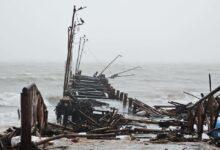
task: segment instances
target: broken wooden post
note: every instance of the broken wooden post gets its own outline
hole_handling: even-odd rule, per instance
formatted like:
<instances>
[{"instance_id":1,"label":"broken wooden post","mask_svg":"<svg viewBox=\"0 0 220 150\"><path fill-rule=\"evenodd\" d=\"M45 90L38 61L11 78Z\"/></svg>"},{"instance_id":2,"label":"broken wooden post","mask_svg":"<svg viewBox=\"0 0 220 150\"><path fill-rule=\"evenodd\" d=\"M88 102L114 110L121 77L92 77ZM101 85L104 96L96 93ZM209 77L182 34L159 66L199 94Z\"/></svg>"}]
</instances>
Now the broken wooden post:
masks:
<instances>
[{"instance_id":1,"label":"broken wooden post","mask_svg":"<svg viewBox=\"0 0 220 150\"><path fill-rule=\"evenodd\" d=\"M115 90L111 85L109 91L108 95L109 93L109 98L111 99L115 99Z\"/></svg>"},{"instance_id":2,"label":"broken wooden post","mask_svg":"<svg viewBox=\"0 0 220 150\"><path fill-rule=\"evenodd\" d=\"M116 99L119 100L120 98L120 91L118 89L116 92Z\"/></svg>"},{"instance_id":3,"label":"broken wooden post","mask_svg":"<svg viewBox=\"0 0 220 150\"><path fill-rule=\"evenodd\" d=\"M197 108L196 112L196 116L195 116L197 120L197 129L198 139L200 140L202 139L203 127L203 126L205 119L207 108L207 104L204 109L203 103L200 103Z\"/></svg>"},{"instance_id":4,"label":"broken wooden post","mask_svg":"<svg viewBox=\"0 0 220 150\"><path fill-rule=\"evenodd\" d=\"M219 98L217 96L216 99L218 102L218 107L215 113L215 117L213 127L214 128L217 122L217 120L219 116L220 107Z\"/></svg>"},{"instance_id":5,"label":"broken wooden post","mask_svg":"<svg viewBox=\"0 0 220 150\"><path fill-rule=\"evenodd\" d=\"M132 98L128 98L128 102L129 100L128 105L128 112L131 112L132 110L132 103L133 99Z\"/></svg>"},{"instance_id":6,"label":"broken wooden post","mask_svg":"<svg viewBox=\"0 0 220 150\"><path fill-rule=\"evenodd\" d=\"M211 74L209 74L209 85L210 93L212 90L212 85L211 78Z\"/></svg>"},{"instance_id":7,"label":"broken wooden post","mask_svg":"<svg viewBox=\"0 0 220 150\"><path fill-rule=\"evenodd\" d=\"M112 91L112 86L109 84L108 83L106 89L107 87L106 91L107 89L107 93L110 99L111 99L112 95L111 93Z\"/></svg>"},{"instance_id":8,"label":"broken wooden post","mask_svg":"<svg viewBox=\"0 0 220 150\"><path fill-rule=\"evenodd\" d=\"M133 107L132 112L133 114L137 113L137 108L138 108L136 104L134 103L133 102Z\"/></svg>"},{"instance_id":9,"label":"broken wooden post","mask_svg":"<svg viewBox=\"0 0 220 150\"><path fill-rule=\"evenodd\" d=\"M120 94L119 100L122 101L123 101L124 93L122 91Z\"/></svg>"},{"instance_id":10,"label":"broken wooden post","mask_svg":"<svg viewBox=\"0 0 220 150\"><path fill-rule=\"evenodd\" d=\"M20 100L21 106L21 149L27 150L31 149L31 124L32 120L31 116L32 112L32 107L31 98L30 100L28 90L27 88L23 88L21 95L21 102Z\"/></svg>"},{"instance_id":11,"label":"broken wooden post","mask_svg":"<svg viewBox=\"0 0 220 150\"><path fill-rule=\"evenodd\" d=\"M125 108L127 104L127 102L128 94L126 93L124 93L123 102L123 107Z\"/></svg>"},{"instance_id":12,"label":"broken wooden post","mask_svg":"<svg viewBox=\"0 0 220 150\"><path fill-rule=\"evenodd\" d=\"M112 92L112 99L115 99L116 97L115 89L113 87Z\"/></svg>"},{"instance_id":13,"label":"broken wooden post","mask_svg":"<svg viewBox=\"0 0 220 150\"><path fill-rule=\"evenodd\" d=\"M35 84L31 84L30 86L26 87L23 88L21 95L21 101L20 99L21 107L21 145L20 149L28 150L31 149L32 145L31 140L31 131L32 127L37 127L37 130L38 128L40 135L45 128L46 128L47 122L47 118L48 114L46 106L42 97L40 93Z\"/></svg>"}]
</instances>

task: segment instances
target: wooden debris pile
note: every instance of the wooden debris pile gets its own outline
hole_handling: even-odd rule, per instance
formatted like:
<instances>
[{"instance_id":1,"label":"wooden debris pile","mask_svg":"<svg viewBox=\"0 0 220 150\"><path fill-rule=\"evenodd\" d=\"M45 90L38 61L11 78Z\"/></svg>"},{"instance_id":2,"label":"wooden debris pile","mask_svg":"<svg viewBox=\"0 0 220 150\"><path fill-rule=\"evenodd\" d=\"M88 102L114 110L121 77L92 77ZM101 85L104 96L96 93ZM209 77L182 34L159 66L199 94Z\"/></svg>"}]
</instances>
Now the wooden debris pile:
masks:
<instances>
[{"instance_id":1,"label":"wooden debris pile","mask_svg":"<svg viewBox=\"0 0 220 150\"><path fill-rule=\"evenodd\" d=\"M161 143L176 142L196 142L200 141L196 138L186 138L183 136L185 135L179 132L175 132L175 131L173 132L165 133L161 133L157 134L156 138L154 138L150 139L150 142L153 143Z\"/></svg>"},{"instance_id":2,"label":"wooden debris pile","mask_svg":"<svg viewBox=\"0 0 220 150\"><path fill-rule=\"evenodd\" d=\"M146 104L136 99L134 99L133 101L132 99L133 109L133 113L135 114L140 111L144 111L146 113L145 116L147 117L151 117L149 116L154 117L152 116L157 117L162 116L162 113Z\"/></svg>"},{"instance_id":3,"label":"wooden debris pile","mask_svg":"<svg viewBox=\"0 0 220 150\"><path fill-rule=\"evenodd\" d=\"M217 88L211 91L210 93L203 97L196 103L191 107L189 108L188 113L188 128L189 132L193 132L193 131L198 133L198 138L202 139L202 134L204 131L204 125L207 125L208 127L208 131L210 131L214 129L219 115L220 107L220 99L218 95L216 97L215 94L220 91L220 87L217 87ZM194 126L195 124L197 127L196 131L195 131Z\"/></svg>"},{"instance_id":4,"label":"wooden debris pile","mask_svg":"<svg viewBox=\"0 0 220 150\"><path fill-rule=\"evenodd\" d=\"M97 106L97 105L92 102L98 103L98 106L101 104L94 100L93 101L83 100L78 100L72 101L74 100L64 101L62 100L58 106L57 104L56 111L58 122L60 122L61 124L61 118L63 118L63 122L62 123L64 126L68 126L72 128L75 131L79 132L83 132L87 131L94 130L95 133L95 129L98 128L104 127L109 128L119 128L123 123L123 116L117 113L118 111L117 109L113 109L108 111L99 110L95 110L93 106ZM106 105L108 104L102 103L101 102L102 105ZM67 105L67 103L71 103L71 105Z\"/></svg>"},{"instance_id":5,"label":"wooden debris pile","mask_svg":"<svg viewBox=\"0 0 220 150\"><path fill-rule=\"evenodd\" d=\"M168 116L173 116L171 117L177 118L181 120L182 119L186 120L187 115L188 111L188 110L190 107L190 106L194 105L191 102L187 104L182 104L177 102L171 101L167 103L172 104L170 105L155 105L154 107L161 113Z\"/></svg>"},{"instance_id":6,"label":"wooden debris pile","mask_svg":"<svg viewBox=\"0 0 220 150\"><path fill-rule=\"evenodd\" d=\"M148 134L156 134L157 136L154 140L152 137L151 142L154 143L168 141L176 142L185 141L197 141L201 139L201 134L204 133L203 126L208 123L209 131L214 129L219 110L219 97L214 95L220 90L220 86L202 98L197 103L184 105L176 102L170 102L173 106L172 111L175 113L165 113L161 110L162 106L156 106L154 108L137 100L138 99L127 98L128 108L134 117L139 111L145 111L147 115L137 118L128 118L119 113L117 109L108 107L108 103L101 102L97 99L85 98L80 98L65 96L59 103L56 108L57 121L61 124L47 123L47 111L41 95L35 84L29 87L24 89L21 95L21 128L14 128L9 130L4 135L0 135L1 147L10 147L11 139L16 136L21 136L21 142L12 147L16 148L24 146L27 147L28 140L30 144L29 147L35 147L48 142L49 141L65 137L66 138L70 138L83 137L99 139L114 139L119 135ZM35 136L39 135L48 137L50 138L43 139L36 142L31 142L31 136ZM187 134L192 135L196 134L199 136L192 138L184 138ZM156 129L148 128L150 124L160 127ZM181 121L177 113L182 114L186 114ZM26 115L27 111L33 111L32 115ZM162 117L171 117L167 120L163 120ZM151 120L154 118L158 118L162 118L159 120ZM79 134L79 132L87 132L83 135ZM193 129L195 124L197 125L197 129ZM97 109L97 107L105 109L103 110ZM21 143L22 141L26 144L25 145ZM116 91L113 95L117 95ZM169 127L176 127L172 129ZM104 110L108 108L110 110Z\"/></svg>"},{"instance_id":7,"label":"wooden debris pile","mask_svg":"<svg viewBox=\"0 0 220 150\"><path fill-rule=\"evenodd\" d=\"M217 126L217 121L219 117L220 107L220 99L219 95L220 87L218 87L213 90L211 88L211 77L209 74L209 79L210 91L207 95L201 94L201 98L199 98L191 94L187 93L187 94L199 99L195 104L191 103L186 104L186 105L175 102L168 102L173 105L166 106L162 106L158 105L154 106L155 108L164 114L171 116L180 120L184 120L185 124L184 133L187 134L193 135L193 134L197 135L197 139L202 139L202 134L204 133L208 133L208 135L215 139L219 139L219 126ZM205 125L207 128L207 130L204 130Z\"/></svg>"}]
</instances>

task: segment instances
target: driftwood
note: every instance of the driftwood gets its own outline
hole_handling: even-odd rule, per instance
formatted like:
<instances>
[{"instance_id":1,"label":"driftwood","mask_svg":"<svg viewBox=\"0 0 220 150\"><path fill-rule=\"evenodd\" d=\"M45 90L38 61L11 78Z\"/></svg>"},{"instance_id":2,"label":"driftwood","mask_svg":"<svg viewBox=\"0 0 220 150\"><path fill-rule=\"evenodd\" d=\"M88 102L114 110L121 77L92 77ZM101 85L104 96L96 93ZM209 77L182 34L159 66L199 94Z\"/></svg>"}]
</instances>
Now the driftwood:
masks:
<instances>
[{"instance_id":1,"label":"driftwood","mask_svg":"<svg viewBox=\"0 0 220 150\"><path fill-rule=\"evenodd\" d=\"M137 112L137 109L140 110L140 111L144 111L148 114L146 115L153 116L162 116L162 114L160 112L144 103L136 99L134 101L133 99L133 104L135 108L133 109L136 109L135 112Z\"/></svg>"},{"instance_id":2,"label":"driftwood","mask_svg":"<svg viewBox=\"0 0 220 150\"><path fill-rule=\"evenodd\" d=\"M68 127L63 126L61 125L48 122L48 125L52 126L56 128L60 128L60 129L69 131L73 132L74 130Z\"/></svg>"},{"instance_id":3,"label":"driftwood","mask_svg":"<svg viewBox=\"0 0 220 150\"><path fill-rule=\"evenodd\" d=\"M148 124L153 124L158 125L162 127L168 126L166 127L173 126L181 126L186 122L183 122L176 120L159 121L146 120L134 119L129 119L125 118L122 120L125 120L127 122L134 122Z\"/></svg>"},{"instance_id":4,"label":"driftwood","mask_svg":"<svg viewBox=\"0 0 220 150\"><path fill-rule=\"evenodd\" d=\"M38 146L49 142L55 140L63 138L74 138L78 137L91 138L101 138L99 137L103 138L112 137L116 135L114 133L102 134L88 134L82 135L84 134L79 134L75 133L77 134L62 134L57 136L51 137L41 141L37 142L34 143L35 146Z\"/></svg>"},{"instance_id":5,"label":"driftwood","mask_svg":"<svg viewBox=\"0 0 220 150\"><path fill-rule=\"evenodd\" d=\"M100 125L93 119L81 111L79 109L78 112L79 112L85 117L93 123L98 126Z\"/></svg>"},{"instance_id":6,"label":"driftwood","mask_svg":"<svg viewBox=\"0 0 220 150\"><path fill-rule=\"evenodd\" d=\"M163 130L152 129L142 128L135 128L134 131L136 133L146 133L144 134L149 133L158 133L165 132L169 132L171 131Z\"/></svg>"}]
</instances>

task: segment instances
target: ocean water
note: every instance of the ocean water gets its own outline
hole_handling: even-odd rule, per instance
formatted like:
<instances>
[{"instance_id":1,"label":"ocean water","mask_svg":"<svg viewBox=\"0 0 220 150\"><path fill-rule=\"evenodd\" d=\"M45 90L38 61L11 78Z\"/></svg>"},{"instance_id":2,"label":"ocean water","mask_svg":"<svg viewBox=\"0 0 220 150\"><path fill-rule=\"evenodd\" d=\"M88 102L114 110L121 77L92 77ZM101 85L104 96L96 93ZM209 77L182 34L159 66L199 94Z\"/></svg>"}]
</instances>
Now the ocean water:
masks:
<instances>
[{"instance_id":1,"label":"ocean water","mask_svg":"<svg viewBox=\"0 0 220 150\"><path fill-rule=\"evenodd\" d=\"M213 89L220 85L220 64L136 64L132 64L115 64L110 69L105 72L107 77L114 73L116 73L134 66L140 65L143 68L130 72L135 74L135 76L117 78L115 79L111 79L110 82L115 88L128 93L129 98L130 97L136 98L152 106L157 105L167 104L168 101L176 101L182 103L195 102L196 99L183 93L184 90L200 97L200 93L208 93L209 89L208 80L208 73L211 73L212 77L212 85ZM0 63L0 127L19 125L17 110L19 108L20 100L20 93L23 87L35 82L45 100L49 110L49 120L55 121L54 107L62 95L64 71L64 63ZM99 72L105 64L88 63L86 64L82 64L81 68L84 74L89 75L93 75L97 69Z\"/></svg>"}]
</instances>

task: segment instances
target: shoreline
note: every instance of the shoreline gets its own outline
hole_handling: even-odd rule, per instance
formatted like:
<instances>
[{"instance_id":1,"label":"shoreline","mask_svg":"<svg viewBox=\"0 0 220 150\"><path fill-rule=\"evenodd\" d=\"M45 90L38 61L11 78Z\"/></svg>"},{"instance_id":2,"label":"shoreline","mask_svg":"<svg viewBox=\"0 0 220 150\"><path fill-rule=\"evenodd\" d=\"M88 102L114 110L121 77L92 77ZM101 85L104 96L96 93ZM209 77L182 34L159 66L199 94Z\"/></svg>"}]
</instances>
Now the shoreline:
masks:
<instances>
[{"instance_id":1,"label":"shoreline","mask_svg":"<svg viewBox=\"0 0 220 150\"><path fill-rule=\"evenodd\" d=\"M91 139L79 138L79 141L75 143L73 142L69 139L62 139L53 142L54 144L50 146L48 146L48 149L61 149L60 145L61 147L62 145L63 149L79 149L88 150L86 149L93 150L99 150L103 149L108 150L116 149L118 150L122 150L127 149L125 150L142 149L161 150L170 149L168 150L185 149L198 149L211 150L215 149L217 150L218 148L203 142L174 142L176 143L171 142L160 144L155 144L148 142L144 141L130 140L99 140Z\"/></svg>"}]
</instances>

